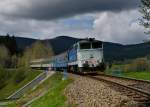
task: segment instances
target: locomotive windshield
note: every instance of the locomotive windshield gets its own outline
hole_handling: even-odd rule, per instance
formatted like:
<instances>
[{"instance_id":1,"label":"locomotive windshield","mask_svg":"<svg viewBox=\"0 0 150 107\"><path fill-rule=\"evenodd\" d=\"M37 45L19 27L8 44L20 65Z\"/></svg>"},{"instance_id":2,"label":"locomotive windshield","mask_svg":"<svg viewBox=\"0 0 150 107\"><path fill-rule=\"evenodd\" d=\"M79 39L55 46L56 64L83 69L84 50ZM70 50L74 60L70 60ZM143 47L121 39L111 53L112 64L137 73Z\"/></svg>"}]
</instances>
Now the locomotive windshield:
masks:
<instances>
[{"instance_id":1,"label":"locomotive windshield","mask_svg":"<svg viewBox=\"0 0 150 107\"><path fill-rule=\"evenodd\" d=\"M93 49L102 48L102 42L98 42L100 41L96 42L88 42L80 43L80 49L91 49L92 48Z\"/></svg>"},{"instance_id":2,"label":"locomotive windshield","mask_svg":"<svg viewBox=\"0 0 150 107\"><path fill-rule=\"evenodd\" d=\"M102 42L93 42L92 45L93 50L94 49L98 48L102 48Z\"/></svg>"},{"instance_id":3,"label":"locomotive windshield","mask_svg":"<svg viewBox=\"0 0 150 107\"><path fill-rule=\"evenodd\" d=\"M80 49L91 49L91 43L87 42L88 43L80 43Z\"/></svg>"}]
</instances>

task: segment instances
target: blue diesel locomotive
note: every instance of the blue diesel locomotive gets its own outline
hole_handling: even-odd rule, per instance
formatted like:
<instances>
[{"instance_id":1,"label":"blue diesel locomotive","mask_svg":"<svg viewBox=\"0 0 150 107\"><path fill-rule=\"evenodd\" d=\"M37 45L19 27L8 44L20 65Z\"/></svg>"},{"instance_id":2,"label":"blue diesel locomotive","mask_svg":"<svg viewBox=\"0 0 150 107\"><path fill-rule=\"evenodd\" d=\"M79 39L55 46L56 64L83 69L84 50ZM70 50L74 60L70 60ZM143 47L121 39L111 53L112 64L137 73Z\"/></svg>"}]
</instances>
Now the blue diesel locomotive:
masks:
<instances>
[{"instance_id":1,"label":"blue diesel locomotive","mask_svg":"<svg viewBox=\"0 0 150 107\"><path fill-rule=\"evenodd\" d=\"M92 38L88 38L90 39L85 39L80 41L76 43L69 49L65 52L61 54L55 56L49 59L39 59L31 61L30 67L35 68L49 68L55 70L61 70L65 68L66 69L71 72L91 73L95 73L99 71L101 71L105 69L103 53L103 43L100 41L96 40Z\"/></svg>"}]
</instances>

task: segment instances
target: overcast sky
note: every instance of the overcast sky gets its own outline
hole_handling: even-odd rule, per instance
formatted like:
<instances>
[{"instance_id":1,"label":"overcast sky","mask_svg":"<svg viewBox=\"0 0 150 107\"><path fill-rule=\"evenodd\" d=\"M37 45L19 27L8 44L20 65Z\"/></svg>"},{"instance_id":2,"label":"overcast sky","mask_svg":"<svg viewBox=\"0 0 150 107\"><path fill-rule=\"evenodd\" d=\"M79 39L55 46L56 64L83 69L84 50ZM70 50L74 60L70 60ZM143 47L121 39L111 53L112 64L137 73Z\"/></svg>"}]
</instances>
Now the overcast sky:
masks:
<instances>
[{"instance_id":1,"label":"overcast sky","mask_svg":"<svg viewBox=\"0 0 150 107\"><path fill-rule=\"evenodd\" d=\"M23 37L27 37L39 39L44 39L51 38L64 35L69 36L81 38L90 37L95 37L96 39L127 44L139 43L145 40L149 39L150 36L143 33L146 30L138 24L138 20L141 16L138 10L139 10L140 0L2 0L0 3L0 34L4 34L8 33Z\"/></svg>"}]
</instances>

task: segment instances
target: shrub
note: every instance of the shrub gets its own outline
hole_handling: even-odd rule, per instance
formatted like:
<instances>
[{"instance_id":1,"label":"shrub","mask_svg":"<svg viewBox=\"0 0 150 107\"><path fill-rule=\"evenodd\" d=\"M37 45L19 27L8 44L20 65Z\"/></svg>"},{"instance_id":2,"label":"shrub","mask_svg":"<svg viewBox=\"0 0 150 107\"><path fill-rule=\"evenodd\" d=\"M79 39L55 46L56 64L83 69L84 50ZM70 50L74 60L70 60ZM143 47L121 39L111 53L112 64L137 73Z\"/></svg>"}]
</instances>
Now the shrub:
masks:
<instances>
[{"instance_id":1,"label":"shrub","mask_svg":"<svg viewBox=\"0 0 150 107\"><path fill-rule=\"evenodd\" d=\"M150 55L149 56L148 54L147 59L150 60Z\"/></svg>"},{"instance_id":2,"label":"shrub","mask_svg":"<svg viewBox=\"0 0 150 107\"><path fill-rule=\"evenodd\" d=\"M8 50L5 46L1 45L0 46L0 65L3 67L7 66L7 64L9 57L9 51Z\"/></svg>"},{"instance_id":3,"label":"shrub","mask_svg":"<svg viewBox=\"0 0 150 107\"><path fill-rule=\"evenodd\" d=\"M138 71L136 72L142 71L146 71L150 69L150 66L147 59L145 58L139 58L134 60L133 59L132 63L128 64L129 65L124 66L124 71Z\"/></svg>"},{"instance_id":4,"label":"shrub","mask_svg":"<svg viewBox=\"0 0 150 107\"><path fill-rule=\"evenodd\" d=\"M4 88L6 85L7 78L6 75L7 77L6 72L1 66L0 68L0 89Z\"/></svg>"},{"instance_id":5,"label":"shrub","mask_svg":"<svg viewBox=\"0 0 150 107\"><path fill-rule=\"evenodd\" d=\"M100 65L98 66L100 71L103 71L101 72L105 71L106 67L106 64L103 62L98 64Z\"/></svg>"},{"instance_id":6,"label":"shrub","mask_svg":"<svg viewBox=\"0 0 150 107\"><path fill-rule=\"evenodd\" d=\"M25 68L18 68L16 71L15 78L14 76L14 81L15 83L19 83L23 81L26 77L27 69Z\"/></svg>"}]
</instances>

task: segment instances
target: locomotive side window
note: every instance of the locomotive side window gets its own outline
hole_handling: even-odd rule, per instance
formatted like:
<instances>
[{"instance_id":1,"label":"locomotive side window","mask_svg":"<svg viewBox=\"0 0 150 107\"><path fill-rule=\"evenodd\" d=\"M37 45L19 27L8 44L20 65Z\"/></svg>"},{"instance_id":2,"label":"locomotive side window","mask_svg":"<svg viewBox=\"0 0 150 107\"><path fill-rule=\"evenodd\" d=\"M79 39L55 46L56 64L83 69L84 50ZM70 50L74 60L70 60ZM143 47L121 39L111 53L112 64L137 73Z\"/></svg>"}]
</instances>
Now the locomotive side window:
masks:
<instances>
[{"instance_id":1,"label":"locomotive side window","mask_svg":"<svg viewBox=\"0 0 150 107\"><path fill-rule=\"evenodd\" d=\"M91 43L80 43L80 49L91 49Z\"/></svg>"},{"instance_id":2,"label":"locomotive side window","mask_svg":"<svg viewBox=\"0 0 150 107\"><path fill-rule=\"evenodd\" d=\"M102 42L93 42L92 45L93 50L94 49L98 48L102 48Z\"/></svg>"}]
</instances>

